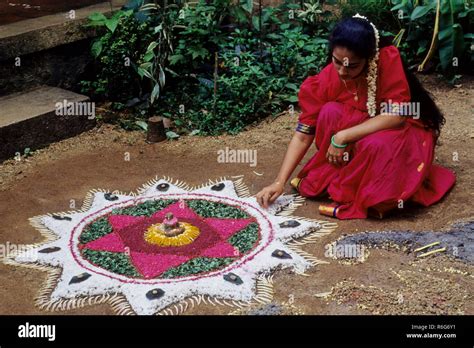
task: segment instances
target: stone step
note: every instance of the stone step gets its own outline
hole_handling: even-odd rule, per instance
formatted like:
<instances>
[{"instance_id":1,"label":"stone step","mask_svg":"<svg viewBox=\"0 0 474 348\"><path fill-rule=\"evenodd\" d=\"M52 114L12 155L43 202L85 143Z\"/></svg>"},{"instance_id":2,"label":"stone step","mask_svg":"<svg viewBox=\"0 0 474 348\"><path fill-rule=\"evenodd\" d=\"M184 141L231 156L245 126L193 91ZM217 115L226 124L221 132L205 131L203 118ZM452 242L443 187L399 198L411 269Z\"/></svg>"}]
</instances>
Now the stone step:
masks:
<instances>
[{"instance_id":1,"label":"stone step","mask_svg":"<svg viewBox=\"0 0 474 348\"><path fill-rule=\"evenodd\" d=\"M97 32L92 28L83 26L88 23L87 17L94 12L100 12L106 14L119 9L126 3L126 0L114 0L110 2L105 1L101 3L76 9L71 7L66 11L54 14L3 25L0 24L0 61L11 59L43 50L49 49L95 36ZM71 16L71 10L74 10L74 16Z\"/></svg>"},{"instance_id":2,"label":"stone step","mask_svg":"<svg viewBox=\"0 0 474 348\"><path fill-rule=\"evenodd\" d=\"M0 97L25 90L25 86L29 88L46 85L59 87L70 90L79 91L79 83L88 66L92 61L90 50L91 41L100 31L92 27L85 27L89 22L87 17L96 12L102 13L106 16L110 16L112 11L120 9L128 0L112 0L85 7L75 8L75 6L83 0L75 0L71 2L56 2L62 12L36 18L32 18L8 24L0 23ZM19 8L16 4L13 8ZM54 0L44 0L50 2Z\"/></svg>"},{"instance_id":3,"label":"stone step","mask_svg":"<svg viewBox=\"0 0 474 348\"><path fill-rule=\"evenodd\" d=\"M23 154L26 148L33 150L46 146L50 143L74 136L94 127L95 123L95 113L94 104L90 102L88 97L59 88L47 86L41 86L25 92L16 93L0 97L0 161L13 157L17 154Z\"/></svg>"},{"instance_id":4,"label":"stone step","mask_svg":"<svg viewBox=\"0 0 474 348\"><path fill-rule=\"evenodd\" d=\"M70 0L61 2L57 0L24 0L23 3L15 3L12 1L8 1L0 2L0 25L9 24L31 18L35 18L56 13L68 11L72 8L79 8L103 2L102 0Z\"/></svg>"}]
</instances>

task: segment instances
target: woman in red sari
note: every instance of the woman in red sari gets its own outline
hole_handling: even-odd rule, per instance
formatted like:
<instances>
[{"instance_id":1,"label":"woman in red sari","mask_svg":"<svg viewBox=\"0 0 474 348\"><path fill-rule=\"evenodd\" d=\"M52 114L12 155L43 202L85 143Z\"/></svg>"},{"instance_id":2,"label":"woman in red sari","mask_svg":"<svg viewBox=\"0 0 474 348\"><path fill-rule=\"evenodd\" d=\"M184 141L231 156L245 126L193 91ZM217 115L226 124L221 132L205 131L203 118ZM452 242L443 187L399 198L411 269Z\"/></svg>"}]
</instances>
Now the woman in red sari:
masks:
<instances>
[{"instance_id":1,"label":"woman in red sari","mask_svg":"<svg viewBox=\"0 0 474 348\"><path fill-rule=\"evenodd\" d=\"M382 217L384 213L395 208L403 208L405 202L409 200L427 206L439 201L455 183L455 173L433 163L435 142L445 118L414 75L406 69L398 50L387 38L380 39L376 27L365 18L357 15L339 22L331 34L329 49L330 63L316 75L308 77L302 84L298 96L301 110L296 131L290 143L282 165L275 182L261 190L257 195L257 201L265 208L283 192L284 185L313 142L318 150L291 182L301 195L307 197L316 197L328 194L335 204L319 206L320 213L342 219L365 218L370 214Z\"/></svg>"}]
</instances>

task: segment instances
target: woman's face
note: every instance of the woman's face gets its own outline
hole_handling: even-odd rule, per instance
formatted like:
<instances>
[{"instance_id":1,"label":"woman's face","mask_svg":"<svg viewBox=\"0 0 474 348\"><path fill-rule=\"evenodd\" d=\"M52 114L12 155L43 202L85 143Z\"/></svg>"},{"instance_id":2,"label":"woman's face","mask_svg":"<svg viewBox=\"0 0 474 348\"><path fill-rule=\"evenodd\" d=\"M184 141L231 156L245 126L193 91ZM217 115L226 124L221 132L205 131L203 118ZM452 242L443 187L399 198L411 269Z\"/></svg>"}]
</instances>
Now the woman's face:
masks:
<instances>
[{"instance_id":1,"label":"woman's face","mask_svg":"<svg viewBox=\"0 0 474 348\"><path fill-rule=\"evenodd\" d=\"M337 70L339 77L344 80L348 80L353 79L359 76L363 71L365 67L367 59L357 57L353 52L344 47L340 46L336 46L333 50L332 55L332 61L336 70Z\"/></svg>"}]
</instances>

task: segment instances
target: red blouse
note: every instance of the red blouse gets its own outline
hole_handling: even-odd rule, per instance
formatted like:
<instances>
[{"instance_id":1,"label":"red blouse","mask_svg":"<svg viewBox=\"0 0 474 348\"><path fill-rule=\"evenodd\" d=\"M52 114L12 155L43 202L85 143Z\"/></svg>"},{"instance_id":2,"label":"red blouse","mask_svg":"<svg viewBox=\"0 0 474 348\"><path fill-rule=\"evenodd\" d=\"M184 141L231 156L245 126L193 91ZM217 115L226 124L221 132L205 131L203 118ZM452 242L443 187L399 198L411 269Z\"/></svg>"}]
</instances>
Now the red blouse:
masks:
<instances>
[{"instance_id":1,"label":"red blouse","mask_svg":"<svg viewBox=\"0 0 474 348\"><path fill-rule=\"evenodd\" d=\"M321 109L325 103L332 101L340 102L351 106L363 112L367 112L367 85L366 76L362 75L355 80L347 81L347 88L340 79L332 62L321 70L319 74L306 78L303 82L298 93L299 105L302 111L299 116L299 130L310 135L316 125L318 116ZM388 102L397 103L410 101L410 93L409 86L404 71L400 55L396 46L391 45L380 49L379 54L377 84L376 98L377 108L377 115L380 111L380 106L382 102ZM359 100L355 101L354 96L350 91L354 92L358 83L358 92Z\"/></svg>"}]
</instances>

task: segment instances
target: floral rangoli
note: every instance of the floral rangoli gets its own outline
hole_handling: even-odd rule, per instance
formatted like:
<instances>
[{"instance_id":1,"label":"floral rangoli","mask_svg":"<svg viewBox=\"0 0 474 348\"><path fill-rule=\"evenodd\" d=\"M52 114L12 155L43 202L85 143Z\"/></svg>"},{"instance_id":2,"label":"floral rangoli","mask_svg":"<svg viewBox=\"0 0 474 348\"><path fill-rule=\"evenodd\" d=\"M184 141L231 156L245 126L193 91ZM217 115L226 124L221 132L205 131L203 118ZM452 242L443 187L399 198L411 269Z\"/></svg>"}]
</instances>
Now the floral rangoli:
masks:
<instances>
[{"instance_id":1,"label":"floral rangoli","mask_svg":"<svg viewBox=\"0 0 474 348\"><path fill-rule=\"evenodd\" d=\"M299 247L333 231L336 223L291 216L305 198L295 195L282 195L267 209L262 209L250 194L241 177L224 178L195 187L166 178L152 180L136 192L126 193L95 190L88 192L81 210L38 216L29 220L46 238L45 242L33 245L26 251L19 252L4 261L9 264L30 267L48 271L49 278L36 300L37 305L46 310L64 310L108 302L120 314L178 314L200 302L243 308L255 302L263 303L272 301L271 275L278 268L289 268L302 275L307 268L324 262L303 251Z\"/></svg>"}]
</instances>

